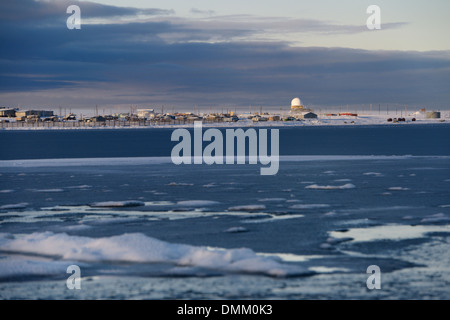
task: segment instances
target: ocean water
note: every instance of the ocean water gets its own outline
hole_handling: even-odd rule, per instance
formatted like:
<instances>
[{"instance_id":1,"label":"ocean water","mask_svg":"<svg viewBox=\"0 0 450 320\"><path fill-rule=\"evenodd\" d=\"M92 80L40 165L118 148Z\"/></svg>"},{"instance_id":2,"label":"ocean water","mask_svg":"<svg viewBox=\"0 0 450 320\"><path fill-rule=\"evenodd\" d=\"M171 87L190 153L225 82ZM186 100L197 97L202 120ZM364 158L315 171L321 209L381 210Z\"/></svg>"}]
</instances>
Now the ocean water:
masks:
<instances>
[{"instance_id":1,"label":"ocean water","mask_svg":"<svg viewBox=\"0 0 450 320\"><path fill-rule=\"evenodd\" d=\"M0 298L5 299L450 299L450 166L449 125L440 124L425 126L403 126L280 128L280 151L282 158L277 176L260 176L260 165L174 165L168 157L172 146L169 129L33 131L0 132L4 144L0 156ZM367 267L377 264L381 271L381 290L367 289ZM81 290L69 290L67 267L78 265L81 272Z\"/></svg>"}]
</instances>

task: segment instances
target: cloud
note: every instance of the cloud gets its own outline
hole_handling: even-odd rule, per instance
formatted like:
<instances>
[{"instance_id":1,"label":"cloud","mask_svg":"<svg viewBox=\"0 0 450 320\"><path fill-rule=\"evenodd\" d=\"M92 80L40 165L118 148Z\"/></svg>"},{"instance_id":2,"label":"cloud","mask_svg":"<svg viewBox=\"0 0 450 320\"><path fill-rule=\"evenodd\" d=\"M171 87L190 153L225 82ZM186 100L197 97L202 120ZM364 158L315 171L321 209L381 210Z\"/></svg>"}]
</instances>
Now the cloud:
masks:
<instances>
[{"instance_id":1,"label":"cloud","mask_svg":"<svg viewBox=\"0 0 450 320\"><path fill-rule=\"evenodd\" d=\"M217 13L213 10L201 10L196 8L192 8L190 11L192 14L201 15L211 16L216 14Z\"/></svg>"},{"instance_id":2,"label":"cloud","mask_svg":"<svg viewBox=\"0 0 450 320\"><path fill-rule=\"evenodd\" d=\"M99 104L112 106L137 104L154 105L175 105L180 107L232 105L243 106L256 105L277 107L288 106L293 96L300 96L309 105L338 105L372 103L445 104L450 98L448 90L450 82L450 52L420 52L372 51L343 48L297 47L282 41L257 41L253 36L270 30L292 32L298 29L315 33L340 32L359 32L351 26L340 26L341 30L329 30L332 23L274 18L270 21L250 16L215 17L195 20L172 17L159 18L159 9L152 9L156 17L139 22L90 24L83 26L81 30L68 30L64 24L50 23L51 17L62 14L52 6L55 1L41 2L20 0L7 8L11 14L8 20L0 20L0 27L6 31L0 34L0 97L2 104L32 104L81 106ZM141 14L137 8L102 7L92 3L80 2L87 9L92 4L91 16L111 17L115 15ZM18 14L20 7L24 10L21 16L34 16L30 11L37 9L39 24L21 23ZM68 17L63 10L63 19Z\"/></svg>"},{"instance_id":3,"label":"cloud","mask_svg":"<svg viewBox=\"0 0 450 320\"><path fill-rule=\"evenodd\" d=\"M153 8L146 9L127 7L118 7L85 1L71 0L16 0L12 1L0 1L0 19L2 23L9 22L13 22L23 24L37 23L41 24L58 23L61 19L65 21L67 18L66 9L71 5L78 5L81 10L83 18L108 18L145 15L155 16L158 15L167 15L174 14L174 10L169 10Z\"/></svg>"}]
</instances>

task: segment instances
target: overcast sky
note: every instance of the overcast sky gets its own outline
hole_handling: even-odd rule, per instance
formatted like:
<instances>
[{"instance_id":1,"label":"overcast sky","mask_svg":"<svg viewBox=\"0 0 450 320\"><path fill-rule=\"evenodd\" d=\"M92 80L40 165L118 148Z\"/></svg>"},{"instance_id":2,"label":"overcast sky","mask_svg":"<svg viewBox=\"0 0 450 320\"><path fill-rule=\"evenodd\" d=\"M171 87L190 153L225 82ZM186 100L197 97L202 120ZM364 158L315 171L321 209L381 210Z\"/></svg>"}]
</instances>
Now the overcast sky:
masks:
<instances>
[{"instance_id":1,"label":"overcast sky","mask_svg":"<svg viewBox=\"0 0 450 320\"><path fill-rule=\"evenodd\" d=\"M284 0L223 0L169 0L135 1L102 0L92 1L58 0L39 1L27 0L1 0L0 8L0 104L4 106L20 106L82 109L99 107L114 111L134 105L159 108L163 105L177 109L235 107L248 109L249 105L276 108L288 108L291 98L298 96L308 105L314 107L379 104L404 105L448 109L450 100L450 42L448 38L450 4L449 0L413 1L318 0L314 1ZM70 30L66 28L67 7L74 4L81 8L81 30ZM377 4L381 10L381 30L369 30L365 24L369 16L365 9L372 4Z\"/></svg>"}]
</instances>

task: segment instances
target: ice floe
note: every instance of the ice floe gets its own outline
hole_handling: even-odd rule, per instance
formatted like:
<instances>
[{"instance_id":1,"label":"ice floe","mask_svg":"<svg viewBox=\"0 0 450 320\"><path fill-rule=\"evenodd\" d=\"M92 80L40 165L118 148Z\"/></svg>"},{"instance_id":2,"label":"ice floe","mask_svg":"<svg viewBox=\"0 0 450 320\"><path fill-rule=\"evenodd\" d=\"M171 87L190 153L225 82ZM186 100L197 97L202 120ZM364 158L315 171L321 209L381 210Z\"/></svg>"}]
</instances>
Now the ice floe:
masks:
<instances>
[{"instance_id":1,"label":"ice floe","mask_svg":"<svg viewBox=\"0 0 450 320\"><path fill-rule=\"evenodd\" d=\"M356 187L354 184L348 183L349 184L339 185L341 186L325 185L319 185L315 184L311 185L305 187L305 189L327 190L339 190L348 189L352 189Z\"/></svg>"},{"instance_id":2,"label":"ice floe","mask_svg":"<svg viewBox=\"0 0 450 320\"><path fill-rule=\"evenodd\" d=\"M34 189L30 190L33 192L40 193L60 193L65 191L64 189L60 188L54 188L52 189Z\"/></svg>"},{"instance_id":3,"label":"ice floe","mask_svg":"<svg viewBox=\"0 0 450 320\"><path fill-rule=\"evenodd\" d=\"M249 230L247 228L243 227L231 227L224 231L224 232L229 233L237 233L248 232Z\"/></svg>"},{"instance_id":4,"label":"ice floe","mask_svg":"<svg viewBox=\"0 0 450 320\"><path fill-rule=\"evenodd\" d=\"M175 182L171 182L167 185L170 186L194 186L194 184L192 183L183 183Z\"/></svg>"},{"instance_id":5,"label":"ice floe","mask_svg":"<svg viewBox=\"0 0 450 320\"><path fill-rule=\"evenodd\" d=\"M250 211L265 210L267 206L263 205L242 205L240 206L233 206L228 208L229 211Z\"/></svg>"},{"instance_id":6,"label":"ice floe","mask_svg":"<svg viewBox=\"0 0 450 320\"><path fill-rule=\"evenodd\" d=\"M27 207L28 205L28 203L19 203L15 204L8 204L0 206L0 209L3 210L19 209L23 209Z\"/></svg>"},{"instance_id":7,"label":"ice floe","mask_svg":"<svg viewBox=\"0 0 450 320\"><path fill-rule=\"evenodd\" d=\"M230 273L241 273L262 274L270 276L280 277L296 275L311 274L307 269L297 265L285 263L279 258L261 256L247 248L229 249L213 248L171 243L159 240L140 233L124 234L116 236L95 238L68 235L64 233L41 232L22 236L12 237L8 234L0 234L0 250L19 253L48 256L56 256L64 260L77 260L87 262L100 262L104 261L138 263L166 263L181 266L193 266ZM12 266L6 269L12 270Z\"/></svg>"},{"instance_id":8,"label":"ice floe","mask_svg":"<svg viewBox=\"0 0 450 320\"><path fill-rule=\"evenodd\" d=\"M114 201L96 202L89 205L92 207L103 207L107 208L120 207L131 207L144 206L145 204L144 202L135 200L128 200L126 201Z\"/></svg>"},{"instance_id":9,"label":"ice floe","mask_svg":"<svg viewBox=\"0 0 450 320\"><path fill-rule=\"evenodd\" d=\"M378 172L365 172L367 173L363 173L363 175L370 176L379 176L377 177L383 176L383 174Z\"/></svg>"},{"instance_id":10,"label":"ice floe","mask_svg":"<svg viewBox=\"0 0 450 320\"><path fill-rule=\"evenodd\" d=\"M403 187L389 187L388 190L393 191L407 191L411 189L404 187Z\"/></svg>"},{"instance_id":11,"label":"ice floe","mask_svg":"<svg viewBox=\"0 0 450 320\"><path fill-rule=\"evenodd\" d=\"M419 222L423 223L435 223L446 222L450 222L450 217L442 213L438 213L436 214L430 215L424 218Z\"/></svg>"},{"instance_id":12,"label":"ice floe","mask_svg":"<svg viewBox=\"0 0 450 320\"><path fill-rule=\"evenodd\" d=\"M331 206L328 204L297 204L292 206L291 206L288 208L295 209L312 209L327 208Z\"/></svg>"},{"instance_id":13,"label":"ice floe","mask_svg":"<svg viewBox=\"0 0 450 320\"><path fill-rule=\"evenodd\" d=\"M209 206L220 204L220 202L208 200L187 200L183 201L179 201L178 200L177 205L184 206L192 207Z\"/></svg>"},{"instance_id":14,"label":"ice floe","mask_svg":"<svg viewBox=\"0 0 450 320\"><path fill-rule=\"evenodd\" d=\"M262 198L257 200L260 202L283 202L287 200L284 198Z\"/></svg>"},{"instance_id":15,"label":"ice floe","mask_svg":"<svg viewBox=\"0 0 450 320\"><path fill-rule=\"evenodd\" d=\"M432 232L446 232L450 233L450 225L440 226L433 226L425 225L427 226L415 225L417 226L392 224L390 225L385 225L362 228L356 228L350 229L345 233L336 232L336 231L329 232L329 235L334 238L353 238L352 242L361 242L385 240L390 240L394 241L412 239L425 237L426 234Z\"/></svg>"}]
</instances>

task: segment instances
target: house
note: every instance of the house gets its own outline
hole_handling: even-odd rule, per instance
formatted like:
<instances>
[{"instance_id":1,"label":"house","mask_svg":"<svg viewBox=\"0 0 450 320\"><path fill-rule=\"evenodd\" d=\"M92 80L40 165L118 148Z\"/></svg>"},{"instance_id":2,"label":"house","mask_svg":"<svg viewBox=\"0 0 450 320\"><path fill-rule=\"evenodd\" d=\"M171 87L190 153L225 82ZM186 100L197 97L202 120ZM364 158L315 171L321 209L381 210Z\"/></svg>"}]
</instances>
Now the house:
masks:
<instances>
[{"instance_id":1,"label":"house","mask_svg":"<svg viewBox=\"0 0 450 320\"><path fill-rule=\"evenodd\" d=\"M303 119L316 119L318 118L317 114L316 114L312 112L305 112L307 113L302 113L297 116L298 118Z\"/></svg>"},{"instance_id":2,"label":"house","mask_svg":"<svg viewBox=\"0 0 450 320\"><path fill-rule=\"evenodd\" d=\"M39 110L24 110L22 111L16 111L16 117L25 117L29 116L46 117L50 117L54 116L54 112L53 111Z\"/></svg>"},{"instance_id":3,"label":"house","mask_svg":"<svg viewBox=\"0 0 450 320\"><path fill-rule=\"evenodd\" d=\"M1 108L0 111L0 117L15 117L16 115L16 110L11 108Z\"/></svg>"}]
</instances>

